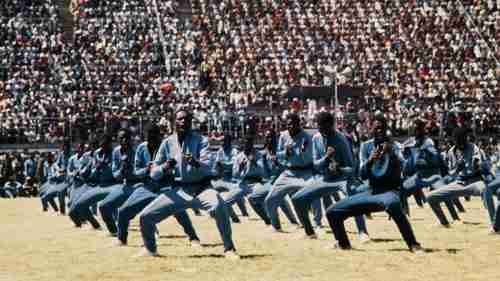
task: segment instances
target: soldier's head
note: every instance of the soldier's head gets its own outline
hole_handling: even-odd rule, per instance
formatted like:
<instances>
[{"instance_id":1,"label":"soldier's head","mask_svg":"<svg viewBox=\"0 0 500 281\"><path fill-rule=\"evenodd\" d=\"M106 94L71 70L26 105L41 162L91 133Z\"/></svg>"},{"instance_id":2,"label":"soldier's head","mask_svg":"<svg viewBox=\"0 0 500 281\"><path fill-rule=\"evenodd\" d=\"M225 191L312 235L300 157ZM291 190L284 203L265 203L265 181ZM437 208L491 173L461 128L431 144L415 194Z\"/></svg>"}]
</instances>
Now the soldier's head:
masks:
<instances>
[{"instance_id":1,"label":"soldier's head","mask_svg":"<svg viewBox=\"0 0 500 281\"><path fill-rule=\"evenodd\" d=\"M180 134L184 134L189 131L192 127L192 114L185 109L181 109L176 112L175 117L175 128L177 133Z\"/></svg>"},{"instance_id":2,"label":"soldier's head","mask_svg":"<svg viewBox=\"0 0 500 281\"><path fill-rule=\"evenodd\" d=\"M460 127L454 130L454 140L455 144L458 149L462 150L464 149L468 139L468 135L469 131L466 127Z\"/></svg>"},{"instance_id":3,"label":"soldier's head","mask_svg":"<svg viewBox=\"0 0 500 281\"><path fill-rule=\"evenodd\" d=\"M333 131L333 127L334 119L332 114L327 112L320 112L317 116L318 130L319 128L320 133L324 135L328 135Z\"/></svg>"},{"instance_id":4,"label":"soldier's head","mask_svg":"<svg viewBox=\"0 0 500 281\"><path fill-rule=\"evenodd\" d=\"M124 128L123 128L121 129L120 129L117 136L118 142L122 147L128 147L130 144L131 140L131 136L130 131Z\"/></svg>"},{"instance_id":5,"label":"soldier's head","mask_svg":"<svg viewBox=\"0 0 500 281\"><path fill-rule=\"evenodd\" d=\"M301 130L300 119L299 115L295 113L291 113L287 115L286 122L287 129L290 135L293 136L297 135L300 131Z\"/></svg>"},{"instance_id":6,"label":"soldier's head","mask_svg":"<svg viewBox=\"0 0 500 281\"><path fill-rule=\"evenodd\" d=\"M149 144L159 144L161 140L161 131L159 126L155 124L151 124L147 130L146 137L146 139Z\"/></svg>"}]
</instances>

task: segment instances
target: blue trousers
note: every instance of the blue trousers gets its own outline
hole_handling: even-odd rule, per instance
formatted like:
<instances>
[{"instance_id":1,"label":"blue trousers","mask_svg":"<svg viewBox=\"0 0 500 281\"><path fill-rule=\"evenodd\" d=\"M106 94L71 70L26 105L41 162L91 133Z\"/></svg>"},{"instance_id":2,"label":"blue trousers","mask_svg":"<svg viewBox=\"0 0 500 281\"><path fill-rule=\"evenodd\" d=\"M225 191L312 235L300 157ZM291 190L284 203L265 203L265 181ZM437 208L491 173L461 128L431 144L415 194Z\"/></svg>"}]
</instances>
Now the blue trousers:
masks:
<instances>
[{"instance_id":1,"label":"blue trousers","mask_svg":"<svg viewBox=\"0 0 500 281\"><path fill-rule=\"evenodd\" d=\"M410 247L418 245L410 224L406 216L403 212L401 205L400 194L396 191L392 191L376 194L371 190L366 191L341 200L332 206L327 211L327 217L331 228L335 237L338 242L340 247L345 248L350 248L351 246L345 229L344 222L347 218L354 216L360 216L369 213L385 211L393 218L408 247Z\"/></svg>"},{"instance_id":2,"label":"blue trousers","mask_svg":"<svg viewBox=\"0 0 500 281\"><path fill-rule=\"evenodd\" d=\"M240 186L236 183L226 179L222 179L218 180L212 180L211 182L214 189L220 192L228 192L232 190L240 188L238 187ZM235 202L240 210L242 216L248 216L248 213L245 202L245 198L246 197L242 196Z\"/></svg>"},{"instance_id":3,"label":"blue trousers","mask_svg":"<svg viewBox=\"0 0 500 281\"><path fill-rule=\"evenodd\" d=\"M466 185L462 185L455 182L451 182L447 184L438 186L437 188L428 195L428 202L431 208L441 224L444 225L450 225L444 213L441 208L440 203L443 202L449 202L454 199L461 197L470 196L483 196L483 193L486 188L485 182L479 181Z\"/></svg>"},{"instance_id":4,"label":"blue trousers","mask_svg":"<svg viewBox=\"0 0 500 281\"><path fill-rule=\"evenodd\" d=\"M281 226L278 214L276 209L281 205L286 195L292 194L309 185L312 178L312 171L310 170L294 171L286 170L277 178L273 185L271 190L265 199L264 204L272 225L276 230L281 230Z\"/></svg>"},{"instance_id":5,"label":"blue trousers","mask_svg":"<svg viewBox=\"0 0 500 281\"><path fill-rule=\"evenodd\" d=\"M264 205L265 198L267 197L271 190L273 186L269 183L262 185L256 186L251 193L248 198L251 206L259 217L264 221L266 225L270 225L271 223L269 216L266 211ZM285 198L280 205L281 209L285 215L292 224L298 225L298 222L287 200Z\"/></svg>"},{"instance_id":6,"label":"blue trousers","mask_svg":"<svg viewBox=\"0 0 500 281\"><path fill-rule=\"evenodd\" d=\"M446 184L454 180L448 176L443 178L439 175L434 175L430 177L426 178L420 178L417 174L407 178L403 183L403 195L402 197L404 206L403 207L409 216L410 213L407 199L409 195L414 194L419 194L417 193L423 189L421 188L429 187L432 189ZM465 212L464 208L459 199L457 198L453 198L444 202L451 215L454 220L459 220L458 214L455 208L455 205L461 212Z\"/></svg>"},{"instance_id":7,"label":"blue trousers","mask_svg":"<svg viewBox=\"0 0 500 281\"><path fill-rule=\"evenodd\" d=\"M153 190L150 186L150 184L146 184L135 189L134 191L125 202L118 210L117 222L118 228L118 238L122 243L127 244L128 232L128 228L131 220L145 208L149 204L160 195L151 191ZM174 215L179 224L183 227L184 231L188 236L190 240L199 240L191 221L186 211L182 211ZM163 188L161 192L167 192L170 188Z\"/></svg>"},{"instance_id":8,"label":"blue trousers","mask_svg":"<svg viewBox=\"0 0 500 281\"><path fill-rule=\"evenodd\" d=\"M232 240L231 225L227 209L224 201L218 192L211 188L209 180L195 184L189 183L190 184L177 183L172 190L164 192L151 202L143 211L140 217L141 232L145 247L151 252L156 252L157 248L154 232L156 224L172 215L180 213L190 208L197 208L205 210L215 219L218 229L223 241L225 251L234 250L234 245Z\"/></svg>"},{"instance_id":9,"label":"blue trousers","mask_svg":"<svg viewBox=\"0 0 500 281\"><path fill-rule=\"evenodd\" d=\"M115 189L120 187L120 185L113 185L105 187L99 187L91 188L83 192L75 202L74 201L70 209L69 214L70 219L74 222L77 227L81 226L82 222L87 221L96 229L100 227L100 225L91 212L90 207L95 204L104 199L110 193Z\"/></svg>"},{"instance_id":10,"label":"blue trousers","mask_svg":"<svg viewBox=\"0 0 500 281\"><path fill-rule=\"evenodd\" d=\"M143 184L134 185L128 184L126 185L121 185L113 189L99 204L99 210L102 218L108 230L112 235L117 234L117 227L115 221L116 216L118 208L127 200L134 191L135 187L139 187Z\"/></svg>"},{"instance_id":11,"label":"blue trousers","mask_svg":"<svg viewBox=\"0 0 500 281\"><path fill-rule=\"evenodd\" d=\"M67 198L70 193L70 189L71 191L76 186L80 186L84 183L79 183L75 184L73 181L73 183L69 183L64 186L59 190L57 195L58 197L59 205L61 214L63 214L63 216L66 212L66 196Z\"/></svg>"},{"instance_id":12,"label":"blue trousers","mask_svg":"<svg viewBox=\"0 0 500 281\"><path fill-rule=\"evenodd\" d=\"M2 188L0 188L0 197L7 198L16 198L18 193L17 189L9 187L5 187L5 186Z\"/></svg>"},{"instance_id":13,"label":"blue trousers","mask_svg":"<svg viewBox=\"0 0 500 281\"><path fill-rule=\"evenodd\" d=\"M352 195L349 188L347 188L347 181L343 180L337 181L331 181L325 180L322 176L318 176L311 182L309 186L300 190L292 196L292 202L298 217L304 227L306 235L312 235L315 233L309 218L308 212L314 202L319 202L319 198L327 198L339 191L344 192L346 196ZM359 233L367 233L366 225L363 216L356 216L355 220ZM329 208L331 204L331 200L326 200L325 209ZM319 208L321 212L321 206Z\"/></svg>"},{"instance_id":14,"label":"blue trousers","mask_svg":"<svg viewBox=\"0 0 500 281\"><path fill-rule=\"evenodd\" d=\"M40 186L39 193L43 210L43 211L47 211L48 210L48 206L50 202L43 200L42 199L45 195L51 188L53 185L53 184L49 182L46 182ZM55 204L51 206L54 210L57 210L57 206Z\"/></svg>"},{"instance_id":15,"label":"blue trousers","mask_svg":"<svg viewBox=\"0 0 500 281\"><path fill-rule=\"evenodd\" d=\"M488 183L484 193L483 194L483 202L488 212L488 214L491 224L496 231L500 231L500 208L497 206L500 206L500 175L497 175L496 179ZM497 205L496 207L493 198L494 193L497 197Z\"/></svg>"},{"instance_id":16,"label":"blue trousers","mask_svg":"<svg viewBox=\"0 0 500 281\"><path fill-rule=\"evenodd\" d=\"M63 183L59 183L51 185L51 187L46 190L41 197L42 205L46 207L48 202L57 213L59 210L55 200L56 196L57 198L59 197L59 193L68 188L68 183L62 182ZM65 214L65 208L64 204L59 204L59 207L62 214ZM61 203L60 200L59 203Z\"/></svg>"}]
</instances>

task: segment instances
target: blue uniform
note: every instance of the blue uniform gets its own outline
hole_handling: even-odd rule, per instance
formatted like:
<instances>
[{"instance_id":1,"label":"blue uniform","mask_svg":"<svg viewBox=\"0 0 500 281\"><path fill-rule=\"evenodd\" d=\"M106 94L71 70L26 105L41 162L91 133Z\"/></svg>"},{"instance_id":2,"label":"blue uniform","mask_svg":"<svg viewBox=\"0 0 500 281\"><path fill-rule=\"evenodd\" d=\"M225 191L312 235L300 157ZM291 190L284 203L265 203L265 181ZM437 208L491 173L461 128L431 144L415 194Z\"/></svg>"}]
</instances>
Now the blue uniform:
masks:
<instances>
[{"instance_id":1,"label":"blue uniform","mask_svg":"<svg viewBox=\"0 0 500 281\"><path fill-rule=\"evenodd\" d=\"M7 181L1 189L0 187L0 197L13 198L17 197L22 187L22 184L16 181Z\"/></svg>"},{"instance_id":2,"label":"blue uniform","mask_svg":"<svg viewBox=\"0 0 500 281\"><path fill-rule=\"evenodd\" d=\"M277 149L277 160L284 170L274 183L270 192L264 202L267 213L270 217L271 223L275 230L280 231L281 227L277 210L283 201L286 195L294 193L303 188L309 185L312 179L313 160L312 149L312 137L302 129L296 136L291 137L288 131L283 131L280 136ZM291 146L291 152L288 156L286 146Z\"/></svg>"},{"instance_id":3,"label":"blue uniform","mask_svg":"<svg viewBox=\"0 0 500 281\"><path fill-rule=\"evenodd\" d=\"M124 153L121 146L118 146L113 150L112 163L112 171L114 179L118 182L123 182L119 187L113 189L100 203L99 207L100 213L105 224L111 235L116 236L118 230L115 221L115 217L117 217L117 210L129 197L133 193L135 188L139 186L139 180L134 171L135 157L135 148L131 145Z\"/></svg>"},{"instance_id":4,"label":"blue uniform","mask_svg":"<svg viewBox=\"0 0 500 281\"><path fill-rule=\"evenodd\" d=\"M36 163L32 158L28 158L30 159L25 160L24 165L24 176L26 177L30 177L34 178L36 175Z\"/></svg>"},{"instance_id":5,"label":"blue uniform","mask_svg":"<svg viewBox=\"0 0 500 281\"><path fill-rule=\"evenodd\" d=\"M42 201L48 202L53 206L58 206L55 202L55 198L58 197L59 201L59 207L61 214L65 214L66 207L65 204L65 197L67 193L67 189L69 188L71 184L67 177L64 175L58 175L56 182L50 186L43 196ZM66 171L68 166L70 157L67 156L70 155L64 152L65 151L60 151L57 156L55 164L56 166L56 172L59 174L59 171Z\"/></svg>"},{"instance_id":6,"label":"blue uniform","mask_svg":"<svg viewBox=\"0 0 500 281\"><path fill-rule=\"evenodd\" d=\"M440 203L467 196L482 196L486 188L486 184L484 176L488 171L488 162L484 160L484 155L479 147L471 143L466 143L463 152L458 150L454 147L448 151L448 161L450 173L450 178L449 182L434 186L437 188L428 195L428 202L436 216L442 225L448 226L449 223L441 208Z\"/></svg>"},{"instance_id":7,"label":"blue uniform","mask_svg":"<svg viewBox=\"0 0 500 281\"><path fill-rule=\"evenodd\" d=\"M148 147L148 142L144 142L139 144L136 150L134 166L134 174L142 183L137 185L132 193L129 197L118 209L117 222L118 238L123 244L127 244L129 222L138 214L150 203L158 196L159 188L160 184L166 190L170 189L173 181L173 177L165 177L159 182L152 180L150 172L148 168L153 162L156 152L157 151L150 151ZM181 224L186 221L184 216L187 216L184 211L184 214L176 214L175 216ZM190 237L191 240L197 240L197 238L194 234L194 237Z\"/></svg>"},{"instance_id":8,"label":"blue uniform","mask_svg":"<svg viewBox=\"0 0 500 281\"><path fill-rule=\"evenodd\" d=\"M440 158L441 157L434 145L433 139L425 138L418 144L416 138L412 137L404 143L403 155L405 158L405 162L403 172L405 179L402 186L404 190L403 199L408 212L409 214L409 209L407 201L407 197L412 194L414 195L417 203L421 207L426 200L421 188L431 187L431 186L441 179Z\"/></svg>"},{"instance_id":9,"label":"blue uniform","mask_svg":"<svg viewBox=\"0 0 500 281\"><path fill-rule=\"evenodd\" d=\"M159 180L165 176L174 176L176 179L172 190L164 192L145 208L140 218L141 232L144 242L145 247L151 252L156 252L156 242L154 234L155 225L171 215L184 211L188 208L200 208L208 211L215 219L226 250L230 250L234 249L231 232L231 226L227 210L224 201L217 191L212 188L210 182L209 148L208 139L193 131L188 131L184 137L183 143L179 143L179 139L177 134L173 134L164 140L161 145L155 160L155 167L151 175L154 180ZM166 170L164 164L170 159L176 159L175 167ZM193 162L185 160L184 155L190 154L195 161L199 164L193 166Z\"/></svg>"},{"instance_id":10,"label":"blue uniform","mask_svg":"<svg viewBox=\"0 0 500 281\"><path fill-rule=\"evenodd\" d=\"M280 166L273 164L272 157L269 151L265 150L260 152L262 156L262 163L264 170L263 176L264 176L262 184L257 185L252 188L252 192L248 198L250 204L258 216L264 221L266 225L270 225L271 222L267 213L264 207L264 201L272 189L272 185L276 179L281 173ZM298 225L298 222L287 200L285 198L280 205L280 207L289 221L293 224Z\"/></svg>"},{"instance_id":11,"label":"blue uniform","mask_svg":"<svg viewBox=\"0 0 500 281\"><path fill-rule=\"evenodd\" d=\"M50 204L54 211L57 212L60 210L54 200L48 200L47 195L52 190L55 185L59 183L59 178L57 174L58 169L56 163L50 163L45 161L43 165L43 175L47 180L40 188L40 197L42 205L43 211L48 211L48 205Z\"/></svg>"},{"instance_id":12,"label":"blue uniform","mask_svg":"<svg viewBox=\"0 0 500 281\"><path fill-rule=\"evenodd\" d=\"M94 152L93 157L90 174L91 181L94 181L97 185L97 187L91 187L88 184L81 188L83 189L81 195L77 198L71 199L74 200L69 213L70 217L77 227L79 227L83 221L89 221L95 229L99 229L100 225L91 212L90 207L102 200L112 191L117 188L120 188L120 184L117 184L113 177L112 166L112 151L108 152L103 152L101 148L100 148ZM84 169L86 173L87 166Z\"/></svg>"},{"instance_id":13,"label":"blue uniform","mask_svg":"<svg viewBox=\"0 0 500 281\"><path fill-rule=\"evenodd\" d=\"M362 144L360 150L360 170L362 178L367 179L369 186L367 191L362 192L341 200L327 210L327 217L335 237L341 248L350 248L350 243L345 230L344 221L348 218L354 216L358 216L373 212L385 211L392 217L409 248L419 246L407 217L403 212L401 205L399 190L401 183L401 177L404 161L397 143L392 143L392 150L389 154L383 153L380 159L371 164L367 164L370 155L375 148L375 141L372 139Z\"/></svg>"},{"instance_id":14,"label":"blue uniform","mask_svg":"<svg viewBox=\"0 0 500 281\"><path fill-rule=\"evenodd\" d=\"M491 170L490 175L487 182L487 187L483 195L484 204L487 209L492 228L493 231L498 232L500 231L500 193L500 156L498 150L488 155L486 155L491 166ZM493 194L497 195L497 205L495 208L495 204L493 200Z\"/></svg>"},{"instance_id":15,"label":"blue uniform","mask_svg":"<svg viewBox=\"0 0 500 281\"><path fill-rule=\"evenodd\" d=\"M212 186L217 190L221 192L231 192L231 194L222 194L223 198L227 197L230 198L235 198L235 192L239 189L239 185L238 185L233 177L233 167L234 161L239 152L236 148L230 147L226 148L222 147L215 153L214 166L212 169L217 170L217 163L222 163L223 169L221 178L217 180L212 180ZM242 216L248 216L248 212L246 208L243 194L241 194L236 202L241 212ZM239 222L238 218L231 207L229 205L231 216L234 222ZM218 170L213 172L217 174Z\"/></svg>"},{"instance_id":16,"label":"blue uniform","mask_svg":"<svg viewBox=\"0 0 500 281\"><path fill-rule=\"evenodd\" d=\"M344 191L346 196L351 195L350 188L346 188L351 181L354 162L350 146L344 135L339 132L335 132L329 136L325 136L318 132L314 135L312 140L313 146L313 159L314 169L316 173L313 180L308 187L303 189L295 194L292 199L296 212L304 227L306 234L310 236L315 234L308 215L309 210L314 201L326 196L327 197L339 191ZM356 220L359 233L367 233L363 216L358 216ZM328 146L335 150L332 160L326 156ZM337 165L338 172L332 173L329 168L330 164ZM325 208L330 207L326 203ZM319 210L321 214L321 204Z\"/></svg>"}]
</instances>

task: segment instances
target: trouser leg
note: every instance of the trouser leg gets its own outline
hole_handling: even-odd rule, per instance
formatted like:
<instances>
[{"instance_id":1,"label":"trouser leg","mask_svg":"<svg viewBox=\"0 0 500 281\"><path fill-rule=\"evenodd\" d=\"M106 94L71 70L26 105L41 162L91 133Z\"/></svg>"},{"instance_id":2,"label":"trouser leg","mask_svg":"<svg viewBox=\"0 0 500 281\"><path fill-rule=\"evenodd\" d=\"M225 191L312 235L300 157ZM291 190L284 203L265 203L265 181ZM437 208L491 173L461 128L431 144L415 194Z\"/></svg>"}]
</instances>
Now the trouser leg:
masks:
<instances>
[{"instance_id":1,"label":"trouser leg","mask_svg":"<svg viewBox=\"0 0 500 281\"><path fill-rule=\"evenodd\" d=\"M122 206L118 208L117 223L118 232L117 236L119 240L125 244L127 244L128 233L128 229L130 221L146 207L150 203L155 199L158 195L143 187L135 190L132 194Z\"/></svg>"}]
</instances>

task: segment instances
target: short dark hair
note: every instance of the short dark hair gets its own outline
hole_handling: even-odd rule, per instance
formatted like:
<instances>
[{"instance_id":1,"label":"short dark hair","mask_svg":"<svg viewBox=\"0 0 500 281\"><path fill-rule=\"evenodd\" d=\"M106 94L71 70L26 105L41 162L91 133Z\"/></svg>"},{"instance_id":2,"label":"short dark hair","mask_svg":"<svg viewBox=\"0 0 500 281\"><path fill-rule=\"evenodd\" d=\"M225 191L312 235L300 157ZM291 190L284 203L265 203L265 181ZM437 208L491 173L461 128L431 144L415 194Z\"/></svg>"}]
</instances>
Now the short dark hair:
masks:
<instances>
[{"instance_id":1,"label":"short dark hair","mask_svg":"<svg viewBox=\"0 0 500 281\"><path fill-rule=\"evenodd\" d=\"M103 145L108 144L108 145L112 144L113 140L113 138L111 134L108 133L104 134L101 138L100 145Z\"/></svg>"},{"instance_id":2,"label":"short dark hair","mask_svg":"<svg viewBox=\"0 0 500 281\"><path fill-rule=\"evenodd\" d=\"M131 137L131 133L129 129L125 128L120 128L120 131L119 129L118 133L123 132L124 132L126 137L130 139Z\"/></svg>"},{"instance_id":3,"label":"short dark hair","mask_svg":"<svg viewBox=\"0 0 500 281\"><path fill-rule=\"evenodd\" d=\"M189 111L189 109L185 107L182 107L180 108L175 111L174 117L174 119L177 114L182 112L186 113L186 117L190 119L193 119L193 115L191 111L190 109Z\"/></svg>"},{"instance_id":4,"label":"short dark hair","mask_svg":"<svg viewBox=\"0 0 500 281\"><path fill-rule=\"evenodd\" d=\"M286 119L290 119L296 122L300 122L300 120L301 120L299 115L296 113L290 113L288 114Z\"/></svg>"},{"instance_id":5,"label":"short dark hair","mask_svg":"<svg viewBox=\"0 0 500 281\"><path fill-rule=\"evenodd\" d=\"M319 124L326 123L328 122L333 123L334 119L333 115L331 113L325 112L322 112L318 113L316 118L318 123Z\"/></svg>"},{"instance_id":6,"label":"short dark hair","mask_svg":"<svg viewBox=\"0 0 500 281\"><path fill-rule=\"evenodd\" d=\"M159 135L160 135L161 130L159 126L157 124L153 123L149 125L146 130L146 137L149 138L150 136Z\"/></svg>"},{"instance_id":7,"label":"short dark hair","mask_svg":"<svg viewBox=\"0 0 500 281\"><path fill-rule=\"evenodd\" d=\"M421 118L416 118L414 122L414 128L418 128L425 127L426 125L425 121Z\"/></svg>"},{"instance_id":8,"label":"short dark hair","mask_svg":"<svg viewBox=\"0 0 500 281\"><path fill-rule=\"evenodd\" d=\"M455 129L453 134L454 138L454 140L466 138L468 136L469 132L469 130L465 127L459 127Z\"/></svg>"},{"instance_id":9,"label":"short dark hair","mask_svg":"<svg viewBox=\"0 0 500 281\"><path fill-rule=\"evenodd\" d=\"M387 126L387 120L382 112L379 112L374 115L374 121L378 121L382 123L386 128Z\"/></svg>"}]
</instances>

